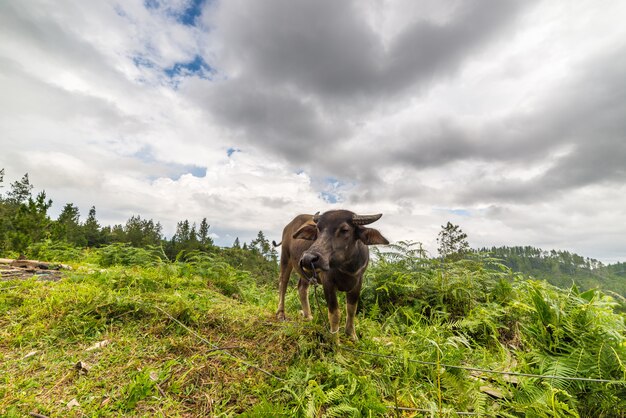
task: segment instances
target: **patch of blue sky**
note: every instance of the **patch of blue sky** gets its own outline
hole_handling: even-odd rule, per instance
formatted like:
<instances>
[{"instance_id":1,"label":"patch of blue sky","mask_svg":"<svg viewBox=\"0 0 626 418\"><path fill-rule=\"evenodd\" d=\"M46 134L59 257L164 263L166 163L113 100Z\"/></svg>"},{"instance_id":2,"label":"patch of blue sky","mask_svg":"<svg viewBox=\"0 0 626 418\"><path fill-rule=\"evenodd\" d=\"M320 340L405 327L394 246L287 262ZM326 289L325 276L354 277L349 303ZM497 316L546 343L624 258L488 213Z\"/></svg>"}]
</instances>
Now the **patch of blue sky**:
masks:
<instances>
[{"instance_id":1,"label":"patch of blue sky","mask_svg":"<svg viewBox=\"0 0 626 418\"><path fill-rule=\"evenodd\" d=\"M132 58L133 62L137 67L154 68L155 66L154 62L147 58L143 56L138 55L133 57Z\"/></svg>"},{"instance_id":2,"label":"patch of blue sky","mask_svg":"<svg viewBox=\"0 0 626 418\"><path fill-rule=\"evenodd\" d=\"M195 177L202 178L206 176L207 169L208 168L194 165L187 165L172 163L162 163L166 171L166 177L167 177L173 180L179 180L183 175L190 174Z\"/></svg>"},{"instance_id":3,"label":"patch of blue sky","mask_svg":"<svg viewBox=\"0 0 626 418\"><path fill-rule=\"evenodd\" d=\"M229 157L231 157L234 153L241 152L241 149L232 147L231 147L226 150L228 158Z\"/></svg>"},{"instance_id":4,"label":"patch of blue sky","mask_svg":"<svg viewBox=\"0 0 626 418\"><path fill-rule=\"evenodd\" d=\"M178 180L182 176L186 174L190 174L195 177L201 178L206 176L207 168L202 166L182 164L162 161L156 159L150 147L144 146L132 155L134 157L146 163L151 167L154 166L158 174L152 174L148 177L152 180L155 180L161 177L165 176L173 180Z\"/></svg>"},{"instance_id":5,"label":"patch of blue sky","mask_svg":"<svg viewBox=\"0 0 626 418\"><path fill-rule=\"evenodd\" d=\"M208 168L199 166L193 165L184 165L185 169L188 173L193 175L195 177L202 178L206 176L207 169Z\"/></svg>"},{"instance_id":6,"label":"patch of blue sky","mask_svg":"<svg viewBox=\"0 0 626 418\"><path fill-rule=\"evenodd\" d=\"M458 216L467 217L471 216L471 212L469 210L463 209L446 209L447 212Z\"/></svg>"},{"instance_id":7,"label":"patch of blue sky","mask_svg":"<svg viewBox=\"0 0 626 418\"><path fill-rule=\"evenodd\" d=\"M175 8L169 7L169 5L166 1L154 0L144 0L144 7L149 10L155 10L163 9L163 12L168 16L174 19L179 23L186 26L195 26L196 20L202 13L203 7L207 0L190 0L186 3L184 8Z\"/></svg>"},{"instance_id":8,"label":"patch of blue sky","mask_svg":"<svg viewBox=\"0 0 626 418\"><path fill-rule=\"evenodd\" d=\"M330 186L334 188L338 188L345 185L345 182L343 182L333 177L326 177L324 180L325 183Z\"/></svg>"},{"instance_id":9,"label":"patch of blue sky","mask_svg":"<svg viewBox=\"0 0 626 418\"><path fill-rule=\"evenodd\" d=\"M330 204L340 203L344 201L344 195L355 187L357 183L351 182L347 182L331 176L330 176L313 181L313 186L320 191L319 195L321 199Z\"/></svg>"},{"instance_id":10,"label":"patch of blue sky","mask_svg":"<svg viewBox=\"0 0 626 418\"><path fill-rule=\"evenodd\" d=\"M212 67L208 65L204 59L200 55L196 55L193 60L186 62L177 62L171 67L163 70L166 75L171 79L179 77L196 76L206 79L211 79L216 72Z\"/></svg>"},{"instance_id":11,"label":"patch of blue sky","mask_svg":"<svg viewBox=\"0 0 626 418\"><path fill-rule=\"evenodd\" d=\"M156 161L156 160L153 155L151 148L148 146L144 146L135 152L132 156L144 162L151 163Z\"/></svg>"},{"instance_id":12,"label":"patch of blue sky","mask_svg":"<svg viewBox=\"0 0 626 418\"><path fill-rule=\"evenodd\" d=\"M195 25L196 18L200 16L202 12L203 6L206 0L191 0L190 5L181 13L177 16L177 20L184 25L191 26Z\"/></svg>"},{"instance_id":13,"label":"patch of blue sky","mask_svg":"<svg viewBox=\"0 0 626 418\"><path fill-rule=\"evenodd\" d=\"M114 7L114 10L118 16L123 17L127 17L127 14L125 10L118 4L117 3Z\"/></svg>"},{"instance_id":14,"label":"patch of blue sky","mask_svg":"<svg viewBox=\"0 0 626 418\"><path fill-rule=\"evenodd\" d=\"M323 191L322 191L319 196L326 202L332 204L334 204L340 201L341 199L339 195L331 192Z\"/></svg>"},{"instance_id":15,"label":"patch of blue sky","mask_svg":"<svg viewBox=\"0 0 626 418\"><path fill-rule=\"evenodd\" d=\"M147 9L153 9L151 10L158 9L160 6L160 2L157 0L144 0L144 7Z\"/></svg>"}]
</instances>

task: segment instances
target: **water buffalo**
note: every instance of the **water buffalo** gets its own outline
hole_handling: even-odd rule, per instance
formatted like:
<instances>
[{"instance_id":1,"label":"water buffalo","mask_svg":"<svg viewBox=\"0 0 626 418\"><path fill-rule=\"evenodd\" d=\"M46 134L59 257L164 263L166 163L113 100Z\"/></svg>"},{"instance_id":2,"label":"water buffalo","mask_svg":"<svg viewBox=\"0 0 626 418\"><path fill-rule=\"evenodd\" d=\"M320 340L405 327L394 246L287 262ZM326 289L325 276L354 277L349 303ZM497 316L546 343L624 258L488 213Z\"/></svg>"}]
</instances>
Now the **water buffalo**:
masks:
<instances>
[{"instance_id":1,"label":"water buffalo","mask_svg":"<svg viewBox=\"0 0 626 418\"><path fill-rule=\"evenodd\" d=\"M298 215L284 228L282 238L282 248L280 264L278 319L284 319L284 298L291 271L295 270L299 275L298 290L303 316L307 319L312 319L308 295L309 279L315 273L322 285L327 303L331 334L338 333L340 316L336 291L347 292L346 321L345 334L356 340L354 319L362 283L362 277L368 265L369 259L368 245L385 244L389 243L377 229L363 227L379 219L383 215L359 215L346 210L332 210L320 215Z\"/></svg>"}]
</instances>

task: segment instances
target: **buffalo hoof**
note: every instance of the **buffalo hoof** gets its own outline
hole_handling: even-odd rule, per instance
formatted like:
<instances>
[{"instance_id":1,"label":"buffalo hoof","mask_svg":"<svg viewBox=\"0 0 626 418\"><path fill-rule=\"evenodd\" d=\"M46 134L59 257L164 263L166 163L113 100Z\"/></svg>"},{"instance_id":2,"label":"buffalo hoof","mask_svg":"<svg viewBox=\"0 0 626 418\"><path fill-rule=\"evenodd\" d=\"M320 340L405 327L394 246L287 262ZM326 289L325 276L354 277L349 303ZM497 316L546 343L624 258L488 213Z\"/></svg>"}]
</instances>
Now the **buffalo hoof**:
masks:
<instances>
[{"instance_id":1,"label":"buffalo hoof","mask_svg":"<svg viewBox=\"0 0 626 418\"><path fill-rule=\"evenodd\" d=\"M358 340L358 338L356 334L346 334L353 342L357 342Z\"/></svg>"},{"instance_id":2,"label":"buffalo hoof","mask_svg":"<svg viewBox=\"0 0 626 418\"><path fill-rule=\"evenodd\" d=\"M276 317L278 320L283 321L286 319L284 312L277 312Z\"/></svg>"},{"instance_id":3,"label":"buffalo hoof","mask_svg":"<svg viewBox=\"0 0 626 418\"><path fill-rule=\"evenodd\" d=\"M309 313L307 316L304 312L305 311L300 310L300 313L304 320L308 321L312 321L313 320L313 316Z\"/></svg>"}]
</instances>

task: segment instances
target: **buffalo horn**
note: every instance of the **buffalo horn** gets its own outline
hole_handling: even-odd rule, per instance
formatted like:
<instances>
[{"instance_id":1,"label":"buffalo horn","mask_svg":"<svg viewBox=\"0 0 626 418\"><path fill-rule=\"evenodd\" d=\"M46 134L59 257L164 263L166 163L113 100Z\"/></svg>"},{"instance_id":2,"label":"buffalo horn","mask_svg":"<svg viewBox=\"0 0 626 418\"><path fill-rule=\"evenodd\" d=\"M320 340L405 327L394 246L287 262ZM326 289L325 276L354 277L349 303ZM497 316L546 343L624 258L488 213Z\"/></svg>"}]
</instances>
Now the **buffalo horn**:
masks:
<instances>
[{"instance_id":1,"label":"buffalo horn","mask_svg":"<svg viewBox=\"0 0 626 418\"><path fill-rule=\"evenodd\" d=\"M376 221L382 217L382 214L370 215L360 215L354 214L352 220L353 224L358 225L365 225L370 224Z\"/></svg>"},{"instance_id":2,"label":"buffalo horn","mask_svg":"<svg viewBox=\"0 0 626 418\"><path fill-rule=\"evenodd\" d=\"M319 211L317 212L313 215L313 220L316 224L319 221L320 213Z\"/></svg>"}]
</instances>

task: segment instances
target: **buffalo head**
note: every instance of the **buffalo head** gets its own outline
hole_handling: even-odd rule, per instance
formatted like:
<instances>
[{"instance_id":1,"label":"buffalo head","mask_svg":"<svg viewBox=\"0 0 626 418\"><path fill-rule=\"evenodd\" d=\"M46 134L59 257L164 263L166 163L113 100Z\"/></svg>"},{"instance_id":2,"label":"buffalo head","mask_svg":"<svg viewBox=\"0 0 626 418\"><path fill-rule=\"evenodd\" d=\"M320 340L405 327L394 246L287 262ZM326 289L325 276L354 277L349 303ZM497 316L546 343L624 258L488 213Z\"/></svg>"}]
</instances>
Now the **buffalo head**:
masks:
<instances>
[{"instance_id":1,"label":"buffalo head","mask_svg":"<svg viewBox=\"0 0 626 418\"><path fill-rule=\"evenodd\" d=\"M358 254L360 248L359 243L367 245L384 244L389 243L378 230L364 226L372 223L380 218L383 214L371 215L359 215L346 210L332 210L321 215L317 214L313 217L314 223L304 225L294 233L293 238L313 241L312 245L303 254L299 261L301 268L308 271L315 270L327 271L332 268L339 268L344 271L352 271L361 264Z\"/></svg>"}]
</instances>

